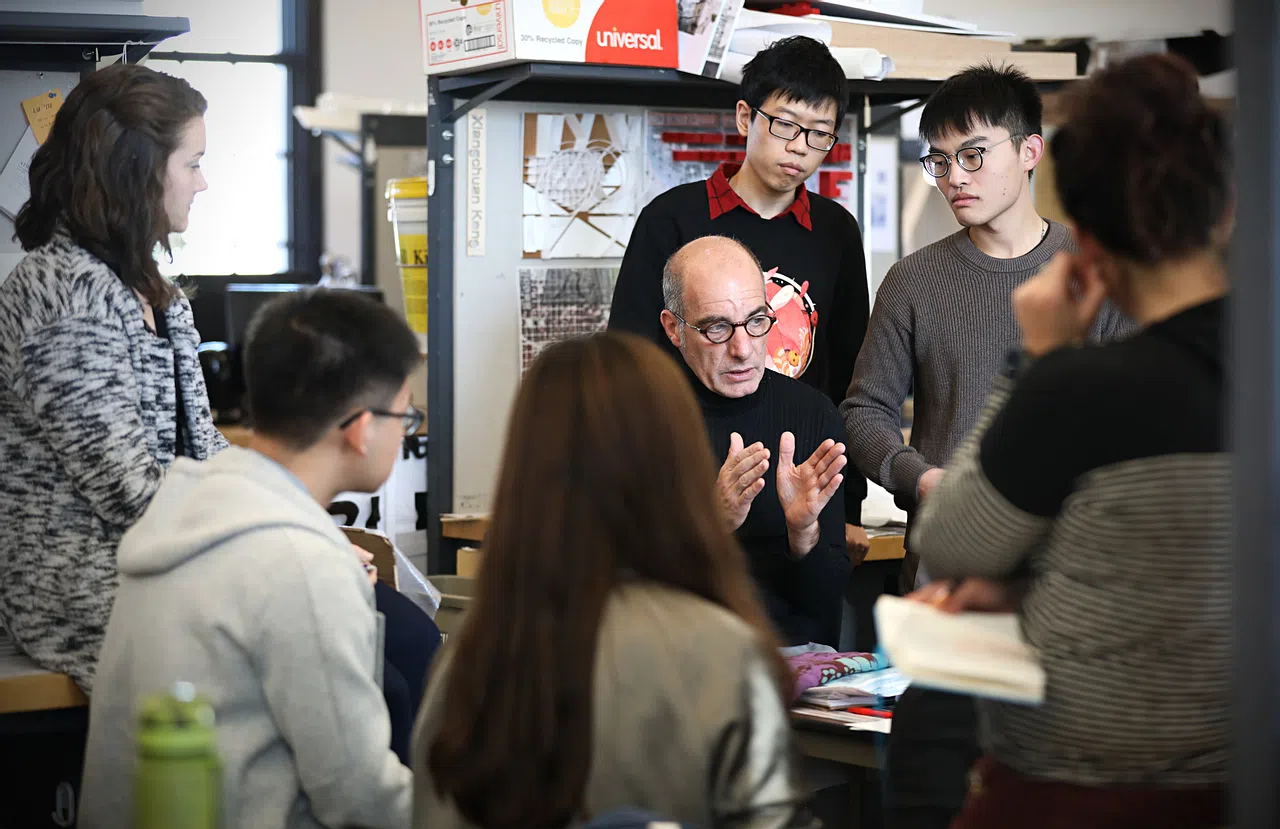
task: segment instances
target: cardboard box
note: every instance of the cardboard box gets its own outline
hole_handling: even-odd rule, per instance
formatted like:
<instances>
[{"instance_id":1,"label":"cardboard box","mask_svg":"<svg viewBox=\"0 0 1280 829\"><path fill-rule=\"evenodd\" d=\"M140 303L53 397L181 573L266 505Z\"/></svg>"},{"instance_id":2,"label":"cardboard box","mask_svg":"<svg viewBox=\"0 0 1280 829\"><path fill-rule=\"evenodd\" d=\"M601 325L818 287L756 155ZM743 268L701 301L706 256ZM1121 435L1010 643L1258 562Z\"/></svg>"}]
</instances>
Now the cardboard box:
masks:
<instances>
[{"instance_id":1,"label":"cardboard box","mask_svg":"<svg viewBox=\"0 0 1280 829\"><path fill-rule=\"evenodd\" d=\"M1011 51L960 60L947 56L938 57L914 56L900 58L894 55L895 70L888 77L895 78L944 80L968 67L988 60L997 65L1006 64L1019 68L1034 80L1041 81L1070 80L1077 78L1075 54L1062 52L1033 52Z\"/></svg>"},{"instance_id":2,"label":"cardboard box","mask_svg":"<svg viewBox=\"0 0 1280 829\"><path fill-rule=\"evenodd\" d=\"M482 560L482 551L475 547L460 547L456 553L456 576L475 579L478 575Z\"/></svg>"},{"instance_id":3,"label":"cardboard box","mask_svg":"<svg viewBox=\"0 0 1280 829\"><path fill-rule=\"evenodd\" d=\"M341 527L342 531L353 544L373 554L373 563L378 573L378 579L394 589L398 589L398 584L395 551L390 539L377 531L370 531L355 527Z\"/></svg>"},{"instance_id":4,"label":"cardboard box","mask_svg":"<svg viewBox=\"0 0 1280 829\"><path fill-rule=\"evenodd\" d=\"M997 54L1011 52L1010 42L988 38L917 30L887 26L877 26L839 18L821 17L822 21L830 25L832 32L831 47L871 47L897 60L915 57L931 57L937 59L972 60L976 61Z\"/></svg>"},{"instance_id":5,"label":"cardboard box","mask_svg":"<svg viewBox=\"0 0 1280 829\"><path fill-rule=\"evenodd\" d=\"M577 62L674 68L678 67L677 0L469 0L420 0L424 68L427 75L469 71L521 61Z\"/></svg>"}]
</instances>

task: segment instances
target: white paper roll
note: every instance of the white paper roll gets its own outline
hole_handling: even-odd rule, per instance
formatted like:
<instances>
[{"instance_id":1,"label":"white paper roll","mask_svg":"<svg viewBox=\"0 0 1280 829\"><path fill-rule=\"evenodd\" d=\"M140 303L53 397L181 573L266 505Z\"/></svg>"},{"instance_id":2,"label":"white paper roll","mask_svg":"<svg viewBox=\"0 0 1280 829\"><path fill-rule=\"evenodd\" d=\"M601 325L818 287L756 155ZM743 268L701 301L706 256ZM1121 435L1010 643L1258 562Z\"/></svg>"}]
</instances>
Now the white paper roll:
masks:
<instances>
[{"instance_id":1,"label":"white paper roll","mask_svg":"<svg viewBox=\"0 0 1280 829\"><path fill-rule=\"evenodd\" d=\"M776 41L790 36L801 35L818 40L828 46L833 38L830 24L825 21L772 14L745 9L740 13L727 50L749 56L753 56Z\"/></svg>"},{"instance_id":2,"label":"white paper roll","mask_svg":"<svg viewBox=\"0 0 1280 829\"><path fill-rule=\"evenodd\" d=\"M845 72L846 79L869 79L882 80L892 69L892 61L875 49L859 47L834 47L830 51ZM744 66L753 58L755 53L746 54L735 51L730 51L725 53L721 66L720 78L731 83L741 83Z\"/></svg>"},{"instance_id":3,"label":"white paper roll","mask_svg":"<svg viewBox=\"0 0 1280 829\"><path fill-rule=\"evenodd\" d=\"M832 47L830 52L844 70L847 79L882 79L891 69L891 64L887 68L885 62L887 57L875 49L867 47Z\"/></svg>"}]
</instances>

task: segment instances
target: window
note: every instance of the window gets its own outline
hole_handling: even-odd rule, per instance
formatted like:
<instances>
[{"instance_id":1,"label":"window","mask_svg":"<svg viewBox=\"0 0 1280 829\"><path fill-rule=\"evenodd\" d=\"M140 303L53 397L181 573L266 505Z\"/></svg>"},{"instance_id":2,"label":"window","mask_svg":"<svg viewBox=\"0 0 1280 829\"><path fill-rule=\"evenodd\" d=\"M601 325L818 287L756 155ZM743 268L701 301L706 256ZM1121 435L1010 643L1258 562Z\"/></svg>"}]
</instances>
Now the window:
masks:
<instances>
[{"instance_id":1,"label":"window","mask_svg":"<svg viewBox=\"0 0 1280 829\"><path fill-rule=\"evenodd\" d=\"M146 0L145 11L148 15L189 17L191 32L165 42L146 62L151 68L186 79L207 98L207 152L202 165L209 188L194 201L189 230L172 239L173 262L161 261L161 271L171 275L260 275L314 270L320 251L321 214L319 156L316 140L292 121L292 105L313 102L319 75L319 0L224 0L216 5L199 0Z\"/></svg>"}]
</instances>

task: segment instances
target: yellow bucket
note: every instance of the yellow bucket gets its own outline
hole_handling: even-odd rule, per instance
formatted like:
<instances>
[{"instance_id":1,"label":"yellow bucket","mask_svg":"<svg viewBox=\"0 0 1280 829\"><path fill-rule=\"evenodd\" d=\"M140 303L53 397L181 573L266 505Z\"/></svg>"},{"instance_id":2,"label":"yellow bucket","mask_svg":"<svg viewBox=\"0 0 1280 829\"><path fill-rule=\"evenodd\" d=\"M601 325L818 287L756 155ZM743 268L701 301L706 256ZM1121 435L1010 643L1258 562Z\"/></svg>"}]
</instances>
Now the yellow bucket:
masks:
<instances>
[{"instance_id":1,"label":"yellow bucket","mask_svg":"<svg viewBox=\"0 0 1280 829\"><path fill-rule=\"evenodd\" d=\"M401 276L406 320L413 331L418 334L424 350L427 330L427 182L424 176L389 180L387 184L388 219L393 223L397 260Z\"/></svg>"}]
</instances>

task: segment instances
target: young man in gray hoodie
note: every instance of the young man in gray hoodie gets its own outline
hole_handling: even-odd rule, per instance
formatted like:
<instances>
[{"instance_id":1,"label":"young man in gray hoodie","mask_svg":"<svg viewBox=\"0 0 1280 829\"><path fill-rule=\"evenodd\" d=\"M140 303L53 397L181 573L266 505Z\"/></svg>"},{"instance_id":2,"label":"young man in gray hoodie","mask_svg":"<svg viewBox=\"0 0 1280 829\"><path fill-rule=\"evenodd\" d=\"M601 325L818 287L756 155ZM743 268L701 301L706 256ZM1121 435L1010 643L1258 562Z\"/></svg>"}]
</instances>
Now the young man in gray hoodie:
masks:
<instances>
[{"instance_id":1,"label":"young man in gray hoodie","mask_svg":"<svg viewBox=\"0 0 1280 829\"><path fill-rule=\"evenodd\" d=\"M255 422L251 448L229 448L208 462L176 461L147 510L118 547L120 585L100 656L91 709L80 823L86 829L126 829L130 826L137 700L188 681L213 704L222 772L222 826L249 827L402 829L410 824L412 775L390 749L390 721L377 678L382 659L373 588L351 546L325 509L343 491L375 491L386 481L406 433L417 429L423 414L409 405L408 375L420 361L415 337L392 310L353 293L318 290L289 295L263 307L250 328L245 362L249 406Z\"/></svg>"}]
</instances>

